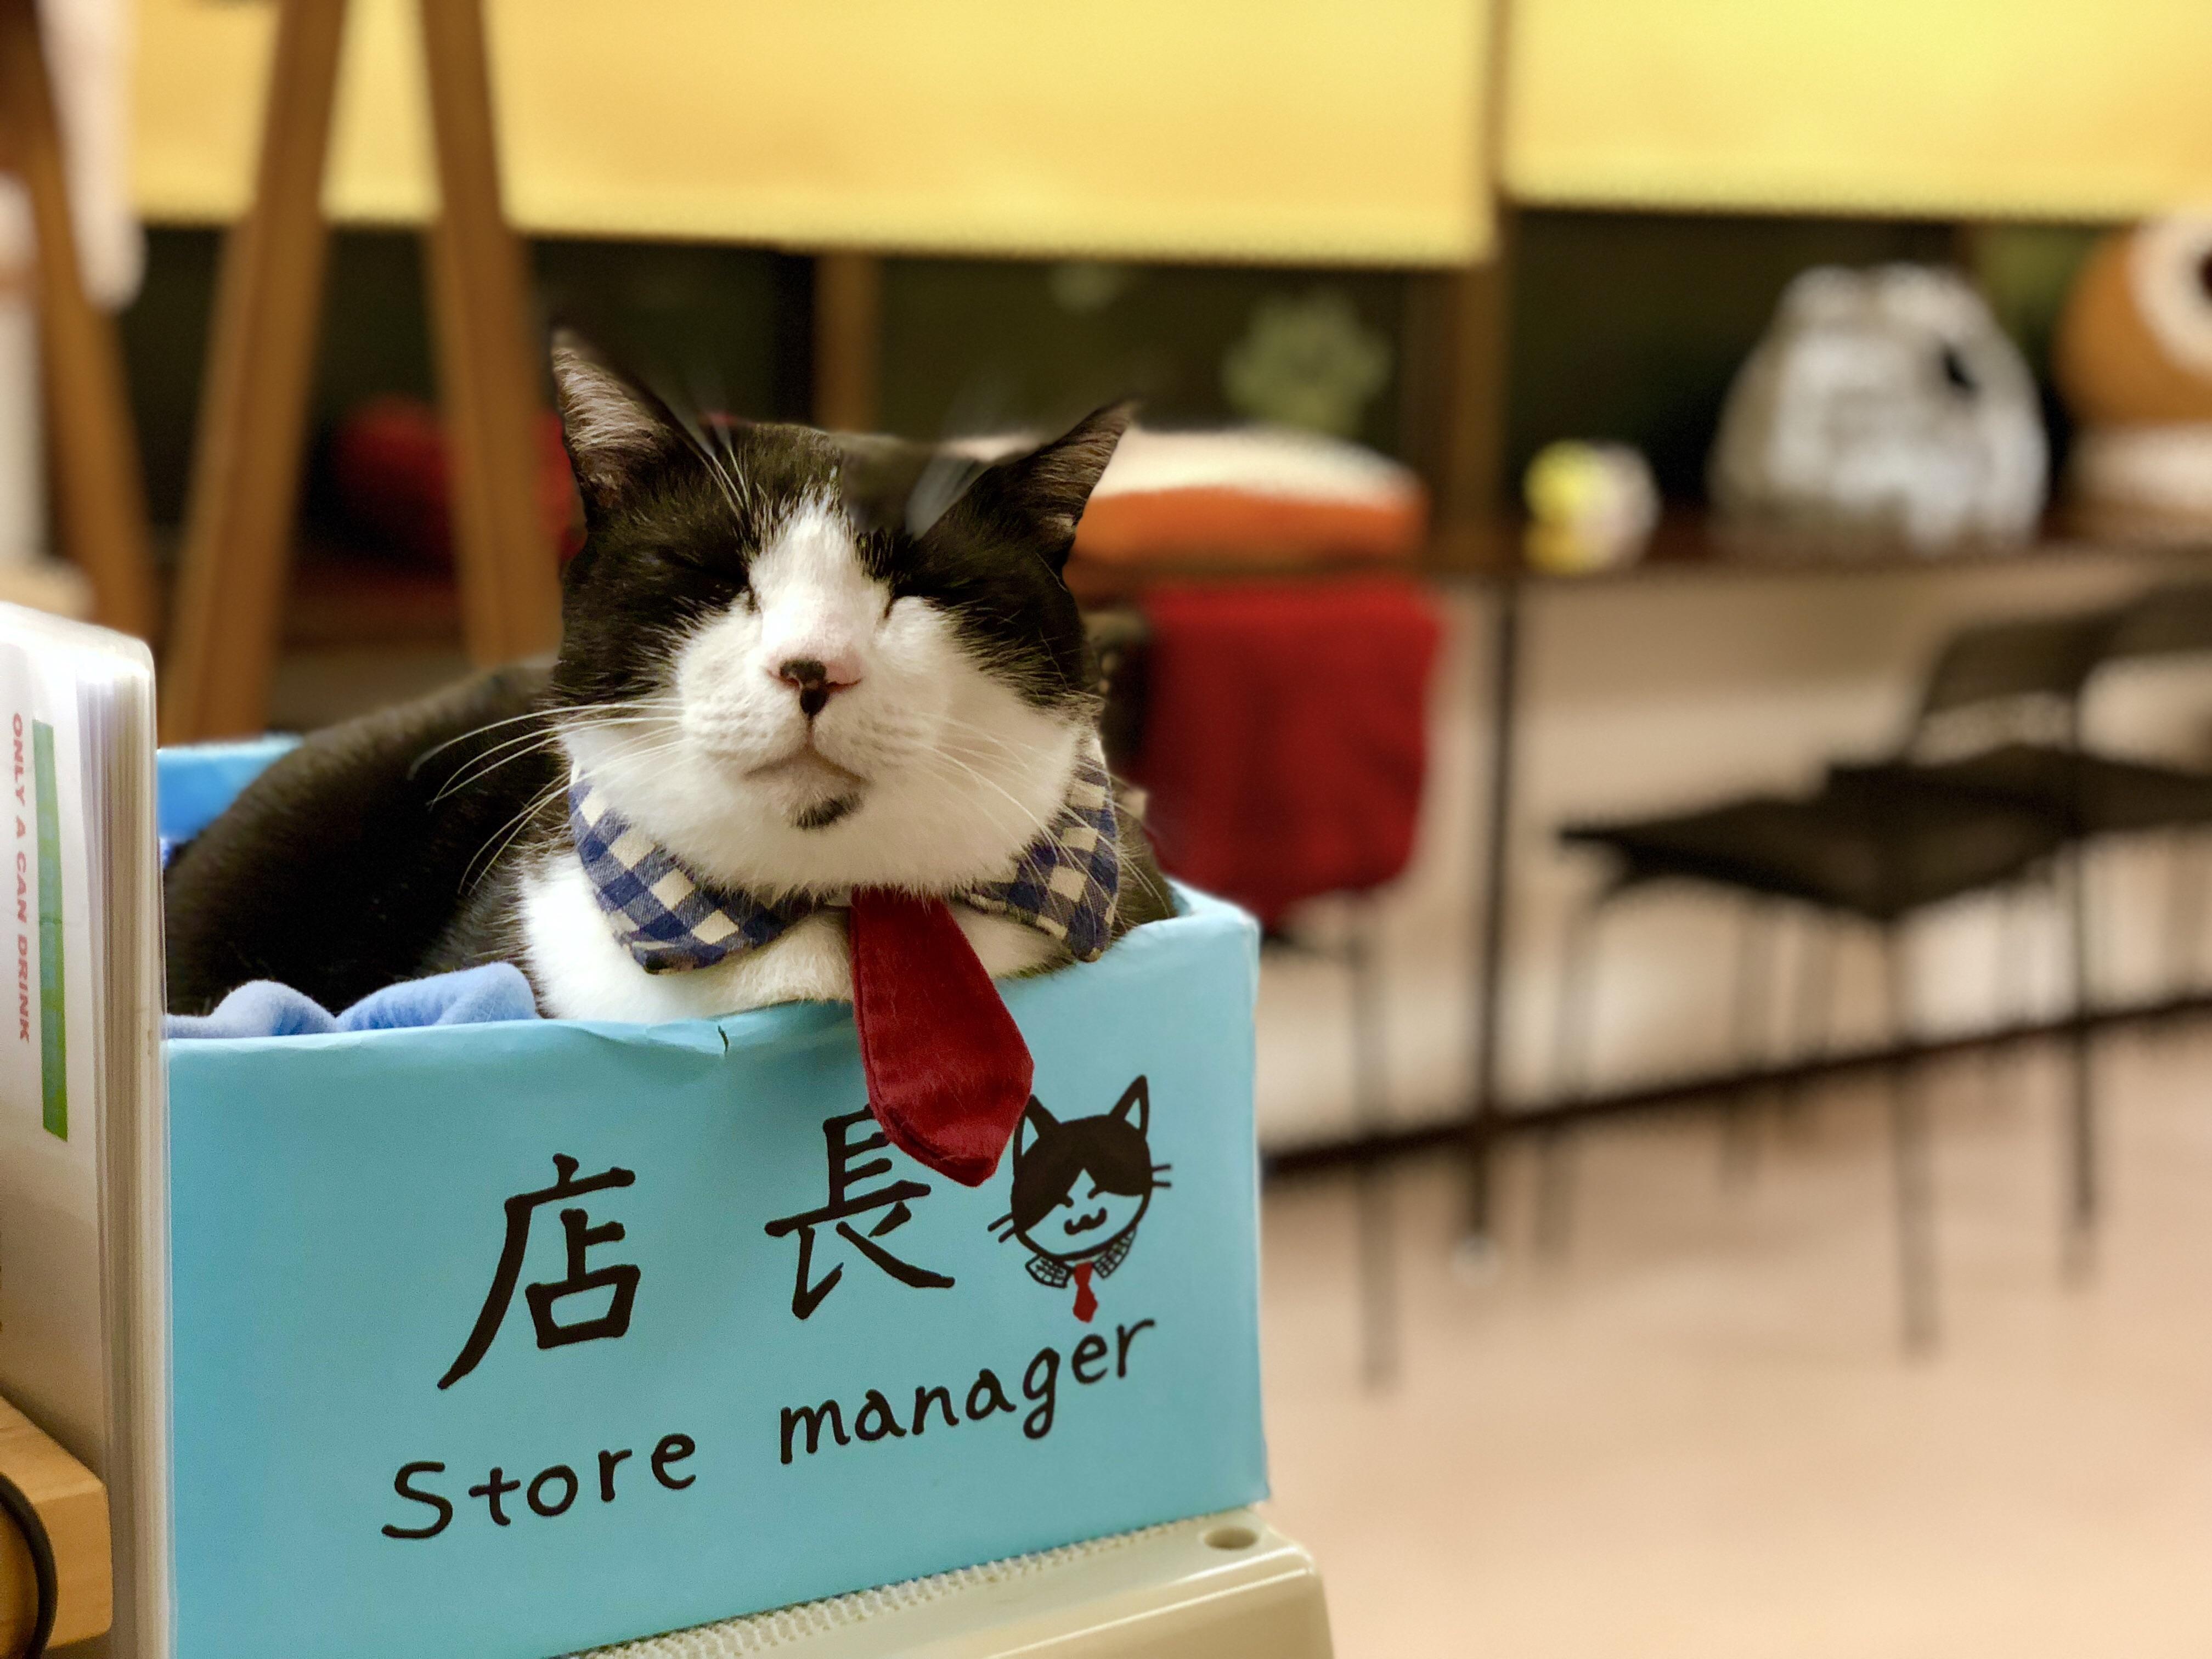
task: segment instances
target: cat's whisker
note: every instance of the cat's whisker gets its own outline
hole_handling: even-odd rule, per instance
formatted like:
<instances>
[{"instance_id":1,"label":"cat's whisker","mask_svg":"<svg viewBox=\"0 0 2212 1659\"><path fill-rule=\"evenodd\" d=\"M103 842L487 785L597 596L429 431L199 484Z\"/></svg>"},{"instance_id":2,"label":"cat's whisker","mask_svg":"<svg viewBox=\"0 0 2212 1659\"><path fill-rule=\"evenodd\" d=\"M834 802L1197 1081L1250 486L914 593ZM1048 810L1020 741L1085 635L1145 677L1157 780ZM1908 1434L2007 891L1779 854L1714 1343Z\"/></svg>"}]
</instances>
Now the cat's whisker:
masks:
<instances>
[{"instance_id":1,"label":"cat's whisker","mask_svg":"<svg viewBox=\"0 0 2212 1659\"><path fill-rule=\"evenodd\" d=\"M468 757L434 796L430 804L436 806L452 795L481 782L507 764L558 744L566 732L556 725L544 730L510 738ZM635 720L641 723L660 718L657 716L615 716L607 718L607 724L619 724Z\"/></svg>"},{"instance_id":2,"label":"cat's whisker","mask_svg":"<svg viewBox=\"0 0 2212 1659\"><path fill-rule=\"evenodd\" d=\"M488 876L511 844L533 818L566 790L566 781L562 781L546 786L487 841L465 869L460 889L465 894L472 893L479 878L478 867L481 862L483 874ZM495 839L498 843L495 848L492 844Z\"/></svg>"},{"instance_id":3,"label":"cat's whisker","mask_svg":"<svg viewBox=\"0 0 2212 1659\"><path fill-rule=\"evenodd\" d=\"M541 716L532 716L540 720L540 728L507 738L486 746L469 755L459 763L457 770L464 771L477 763L518 745L542 740L554 732L551 724ZM441 749L451 745L440 745Z\"/></svg>"},{"instance_id":4,"label":"cat's whisker","mask_svg":"<svg viewBox=\"0 0 2212 1659\"><path fill-rule=\"evenodd\" d=\"M1053 818L1057 817L1058 807L1054 808L1051 818L1042 815L1022 801L1003 785L948 751L940 750L937 752L936 758L957 768L975 781L992 788L1015 808L1018 817L1030 828L1041 835L1049 830Z\"/></svg>"},{"instance_id":5,"label":"cat's whisker","mask_svg":"<svg viewBox=\"0 0 2212 1659\"><path fill-rule=\"evenodd\" d=\"M670 715L654 714L611 717L589 722L580 722L559 726L556 734L563 740L595 731L612 731L631 727L630 737L634 741L637 733L668 732L678 728L678 722Z\"/></svg>"},{"instance_id":6,"label":"cat's whisker","mask_svg":"<svg viewBox=\"0 0 2212 1659\"><path fill-rule=\"evenodd\" d=\"M546 710L549 717L559 720L581 719L586 720L626 713L657 711L678 712L685 705L680 696L669 695L645 698L628 699L609 703L571 706L557 706Z\"/></svg>"},{"instance_id":7,"label":"cat's whisker","mask_svg":"<svg viewBox=\"0 0 2212 1659\"><path fill-rule=\"evenodd\" d=\"M551 722L564 732L586 732L603 726L672 722L681 720L683 709L679 703L672 702L665 707L626 708L619 712L578 714L556 713Z\"/></svg>"},{"instance_id":8,"label":"cat's whisker","mask_svg":"<svg viewBox=\"0 0 2212 1659\"><path fill-rule=\"evenodd\" d=\"M448 738L418 754L410 764L407 775L411 778L424 763L453 746L497 729L517 723L543 718L542 711L532 709L518 714L488 722Z\"/></svg>"},{"instance_id":9,"label":"cat's whisker","mask_svg":"<svg viewBox=\"0 0 2212 1659\"><path fill-rule=\"evenodd\" d=\"M455 793L480 782L507 765L555 746L559 741L559 733L548 732L526 739L514 739L500 747L514 750L495 761L478 757L449 780L431 799L434 807Z\"/></svg>"},{"instance_id":10,"label":"cat's whisker","mask_svg":"<svg viewBox=\"0 0 2212 1659\"><path fill-rule=\"evenodd\" d=\"M1015 808L1022 822L1038 835L1048 832L1060 813L1060 805L1040 810L1025 803L990 772L965 758L948 751L939 751L939 759L977 786L989 789L1009 802Z\"/></svg>"},{"instance_id":11,"label":"cat's whisker","mask_svg":"<svg viewBox=\"0 0 2212 1659\"><path fill-rule=\"evenodd\" d=\"M682 732L664 732L643 740L632 740L599 762L600 769L610 772L623 768L634 769L646 761L653 760L684 748L689 741Z\"/></svg>"},{"instance_id":12,"label":"cat's whisker","mask_svg":"<svg viewBox=\"0 0 2212 1659\"><path fill-rule=\"evenodd\" d=\"M512 762L523 759L550 748L557 739L547 737L529 748L520 750L496 761L477 766L474 770L458 775L440 789L429 804L434 807L441 804L449 797L484 781Z\"/></svg>"},{"instance_id":13,"label":"cat's whisker","mask_svg":"<svg viewBox=\"0 0 2212 1659\"><path fill-rule=\"evenodd\" d=\"M506 726L530 720L555 720L566 714L586 713L599 709L617 710L641 706L649 700L622 700L605 704L578 705L572 708L534 708L520 714L483 723L436 744L417 755L410 763L406 775L412 779L423 764L451 747ZM660 699L673 707L680 707L679 698Z\"/></svg>"},{"instance_id":14,"label":"cat's whisker","mask_svg":"<svg viewBox=\"0 0 2212 1659\"><path fill-rule=\"evenodd\" d=\"M441 754L463 742L483 735L501 726L514 724L519 720L528 720L543 725L543 715L534 711L529 714L496 722L442 743L416 757L410 763L404 775L411 781L419 775L424 766ZM509 738L465 756L459 763L463 769L488 753L495 753L512 742L529 740L541 735L538 730L524 732L520 738Z\"/></svg>"},{"instance_id":15,"label":"cat's whisker","mask_svg":"<svg viewBox=\"0 0 2212 1659\"><path fill-rule=\"evenodd\" d=\"M978 758L1013 761L1018 763L1028 763L1035 759L1034 750L1028 746L979 729L970 732L955 731L939 735L951 738Z\"/></svg>"},{"instance_id":16,"label":"cat's whisker","mask_svg":"<svg viewBox=\"0 0 2212 1659\"><path fill-rule=\"evenodd\" d=\"M607 758L599 769L599 781L603 783L635 772L647 763L683 750L687 741L681 732L663 737L659 741L641 746L629 747Z\"/></svg>"},{"instance_id":17,"label":"cat's whisker","mask_svg":"<svg viewBox=\"0 0 2212 1659\"><path fill-rule=\"evenodd\" d=\"M972 742L993 748L1003 754L1025 763L1035 761L1036 750L1032 744L1018 742L974 722L947 715L940 718L937 726L940 732L957 734Z\"/></svg>"}]
</instances>

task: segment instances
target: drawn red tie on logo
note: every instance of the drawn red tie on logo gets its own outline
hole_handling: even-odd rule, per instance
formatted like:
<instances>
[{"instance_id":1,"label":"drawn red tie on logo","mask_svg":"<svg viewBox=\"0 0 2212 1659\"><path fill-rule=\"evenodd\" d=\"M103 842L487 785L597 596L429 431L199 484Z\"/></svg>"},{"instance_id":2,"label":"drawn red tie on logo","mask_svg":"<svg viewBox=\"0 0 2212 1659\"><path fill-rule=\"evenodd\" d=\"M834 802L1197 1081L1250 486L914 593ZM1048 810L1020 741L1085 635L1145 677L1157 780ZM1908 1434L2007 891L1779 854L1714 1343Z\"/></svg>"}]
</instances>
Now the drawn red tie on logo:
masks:
<instances>
[{"instance_id":1,"label":"drawn red tie on logo","mask_svg":"<svg viewBox=\"0 0 2212 1659\"><path fill-rule=\"evenodd\" d=\"M1100 1304L1091 1286L1095 1261L1086 1261L1072 1265L1071 1271L1078 1290L1073 1308L1074 1316L1083 1322L1090 1322Z\"/></svg>"}]
</instances>

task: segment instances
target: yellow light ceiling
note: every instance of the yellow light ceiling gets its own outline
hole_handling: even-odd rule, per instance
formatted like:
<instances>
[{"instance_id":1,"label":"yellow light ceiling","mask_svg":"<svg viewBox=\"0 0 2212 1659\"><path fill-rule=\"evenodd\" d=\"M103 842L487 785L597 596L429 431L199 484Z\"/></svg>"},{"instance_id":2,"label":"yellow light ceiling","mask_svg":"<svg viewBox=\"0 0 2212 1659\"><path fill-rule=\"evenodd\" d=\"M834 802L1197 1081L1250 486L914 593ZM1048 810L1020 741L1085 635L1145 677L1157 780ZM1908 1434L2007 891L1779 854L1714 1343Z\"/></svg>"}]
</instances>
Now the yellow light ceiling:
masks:
<instances>
[{"instance_id":1,"label":"yellow light ceiling","mask_svg":"<svg viewBox=\"0 0 2212 1659\"><path fill-rule=\"evenodd\" d=\"M1425 265L1480 258L1491 235L1478 149L1486 24L1477 0L1118 0L1109 6L990 0L491 0L489 9L510 213L528 232L731 240L808 247ZM216 221L234 216L248 193L273 21L272 0L139 0L135 186L143 211L156 221ZM416 222L434 201L414 7L406 0L353 0L327 204L342 220Z\"/></svg>"},{"instance_id":2,"label":"yellow light ceiling","mask_svg":"<svg viewBox=\"0 0 2212 1659\"><path fill-rule=\"evenodd\" d=\"M1515 0L1504 173L1510 192L1530 203L2060 219L2117 219L2212 199L2212 0Z\"/></svg>"}]
</instances>

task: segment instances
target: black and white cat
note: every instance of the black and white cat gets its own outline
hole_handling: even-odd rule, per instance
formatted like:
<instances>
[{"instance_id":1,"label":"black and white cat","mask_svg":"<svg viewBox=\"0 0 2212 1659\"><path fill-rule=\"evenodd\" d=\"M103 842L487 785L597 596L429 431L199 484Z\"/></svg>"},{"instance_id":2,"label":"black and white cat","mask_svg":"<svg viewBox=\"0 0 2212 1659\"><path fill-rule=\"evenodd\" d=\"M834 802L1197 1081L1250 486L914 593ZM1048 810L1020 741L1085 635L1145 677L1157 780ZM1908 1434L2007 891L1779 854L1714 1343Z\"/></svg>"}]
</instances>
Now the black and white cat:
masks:
<instances>
[{"instance_id":1,"label":"black and white cat","mask_svg":"<svg viewBox=\"0 0 2212 1659\"><path fill-rule=\"evenodd\" d=\"M961 898L1009 880L1097 780L1098 700L1078 609L1061 576L1078 520L1129 417L1108 408L1042 447L990 464L949 449L773 424L718 422L696 430L565 332L553 345L555 386L588 532L565 577L562 645L550 671L518 668L317 734L270 768L174 860L167 878L168 1000L176 1012L202 1012L247 979L276 979L337 1008L394 981L494 960L516 963L550 1016L651 1022L852 994L842 896L860 886ZM779 918L769 943L707 951L677 972L647 959L589 854L602 832L670 899L694 889ZM975 898L952 909L994 977L1048 969L1072 959L1057 933ZM1165 885L1127 811L1114 816L1121 882L1105 924L1113 937L1170 912Z\"/></svg>"}]
</instances>

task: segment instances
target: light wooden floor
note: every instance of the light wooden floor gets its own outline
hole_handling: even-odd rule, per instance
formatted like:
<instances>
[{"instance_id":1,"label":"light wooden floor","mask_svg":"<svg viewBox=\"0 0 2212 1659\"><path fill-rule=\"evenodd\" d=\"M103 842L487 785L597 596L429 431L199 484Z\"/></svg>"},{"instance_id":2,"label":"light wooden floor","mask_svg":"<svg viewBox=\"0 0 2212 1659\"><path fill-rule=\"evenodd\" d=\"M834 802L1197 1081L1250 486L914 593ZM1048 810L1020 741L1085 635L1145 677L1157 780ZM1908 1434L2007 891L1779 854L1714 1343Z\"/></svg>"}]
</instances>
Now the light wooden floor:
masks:
<instances>
[{"instance_id":1,"label":"light wooden floor","mask_svg":"<svg viewBox=\"0 0 2212 1659\"><path fill-rule=\"evenodd\" d=\"M1277 1188L1265 1208L1267 1391L1278 1523L1320 1558L1344 1659L1425 1655L1945 1659L2212 1654L2212 1027L2105 1044L2110 1180L2101 1262L2089 1284L2069 1288L2057 1273L2056 1070L2046 1056L1947 1066L1936 1083L1946 1339L1931 1361L1899 1354L1879 1103L1866 1089L1836 1089L1790 1126L1767 1125L1749 1181L1723 1181L1715 1121L1697 1115L1597 1131L1583 1142L1576 1231L1565 1260L1543 1261L1527 1243L1529 1164L1508 1170L1505 1259L1492 1277L1470 1283L1446 1266L1455 1195L1443 1165L1408 1168L1396 1182L1407 1328L1402 1381L1385 1394L1363 1393L1356 1377L1350 1186L1334 1178Z\"/></svg>"}]
</instances>

